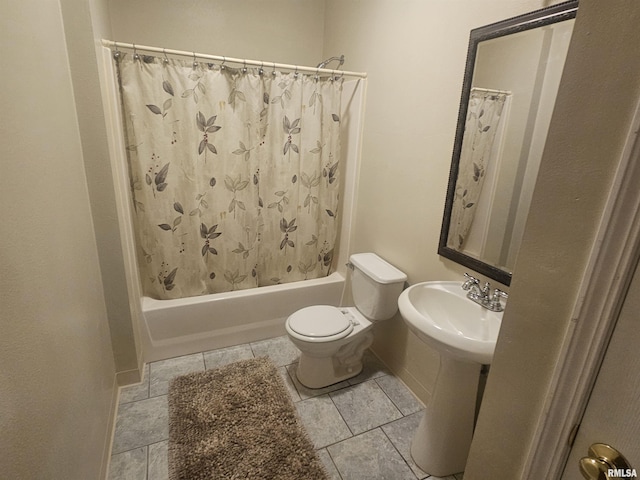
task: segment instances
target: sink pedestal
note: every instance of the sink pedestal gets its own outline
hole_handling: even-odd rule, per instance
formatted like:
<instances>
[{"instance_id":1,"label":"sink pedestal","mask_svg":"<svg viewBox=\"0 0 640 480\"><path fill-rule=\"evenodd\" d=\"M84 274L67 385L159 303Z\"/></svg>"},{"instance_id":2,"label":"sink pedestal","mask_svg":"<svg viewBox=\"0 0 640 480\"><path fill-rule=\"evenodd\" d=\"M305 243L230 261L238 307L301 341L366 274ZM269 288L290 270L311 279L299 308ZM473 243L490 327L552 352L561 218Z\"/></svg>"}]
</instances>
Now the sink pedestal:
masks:
<instances>
[{"instance_id":1,"label":"sink pedestal","mask_svg":"<svg viewBox=\"0 0 640 480\"><path fill-rule=\"evenodd\" d=\"M473 433L477 394L481 368L479 363L465 362L454 359L445 354L441 354L439 371L433 393L411 444L411 456L420 468L431 475L442 477L464 471Z\"/></svg>"}]
</instances>

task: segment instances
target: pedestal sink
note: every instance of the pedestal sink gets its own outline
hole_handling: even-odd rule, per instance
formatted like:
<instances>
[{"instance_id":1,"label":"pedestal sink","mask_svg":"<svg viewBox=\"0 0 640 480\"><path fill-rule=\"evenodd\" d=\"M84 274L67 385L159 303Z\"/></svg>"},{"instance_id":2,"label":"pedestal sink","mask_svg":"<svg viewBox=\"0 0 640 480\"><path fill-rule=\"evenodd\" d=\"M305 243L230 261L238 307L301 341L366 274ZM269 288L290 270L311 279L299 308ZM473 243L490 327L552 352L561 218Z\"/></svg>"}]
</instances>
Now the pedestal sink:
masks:
<instances>
[{"instance_id":1,"label":"pedestal sink","mask_svg":"<svg viewBox=\"0 0 640 480\"><path fill-rule=\"evenodd\" d=\"M411 286L400 295L398 302L400 312L410 330L425 342L440 352L440 366L435 386L423 418L411 444L411 455L418 466L427 473L440 477L462 472L465 466L473 433L475 409L481 365L491 364L503 313L489 311L468 299L459 282L425 282Z\"/></svg>"}]
</instances>

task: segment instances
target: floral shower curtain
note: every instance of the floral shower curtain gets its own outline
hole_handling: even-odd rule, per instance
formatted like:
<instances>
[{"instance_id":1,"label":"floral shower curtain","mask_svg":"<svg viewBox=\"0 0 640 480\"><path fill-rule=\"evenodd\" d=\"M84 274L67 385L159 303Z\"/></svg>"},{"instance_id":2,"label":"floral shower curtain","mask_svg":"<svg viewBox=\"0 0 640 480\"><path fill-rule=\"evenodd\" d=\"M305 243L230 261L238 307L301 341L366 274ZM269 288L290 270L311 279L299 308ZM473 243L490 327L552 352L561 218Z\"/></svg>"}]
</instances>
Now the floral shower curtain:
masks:
<instances>
[{"instance_id":1,"label":"floral shower curtain","mask_svg":"<svg viewBox=\"0 0 640 480\"><path fill-rule=\"evenodd\" d=\"M117 60L123 110L140 271L145 294L160 299L185 297L316 278L329 273L338 230L340 171L340 102L342 82L334 78L258 69L240 68L121 53Z\"/></svg>"},{"instance_id":2,"label":"floral shower curtain","mask_svg":"<svg viewBox=\"0 0 640 480\"><path fill-rule=\"evenodd\" d=\"M448 246L458 250L462 249L474 219L478 201L483 187L485 173L499 126L501 117L508 94L504 92L471 88L464 134L459 163L459 167L448 237Z\"/></svg>"}]
</instances>

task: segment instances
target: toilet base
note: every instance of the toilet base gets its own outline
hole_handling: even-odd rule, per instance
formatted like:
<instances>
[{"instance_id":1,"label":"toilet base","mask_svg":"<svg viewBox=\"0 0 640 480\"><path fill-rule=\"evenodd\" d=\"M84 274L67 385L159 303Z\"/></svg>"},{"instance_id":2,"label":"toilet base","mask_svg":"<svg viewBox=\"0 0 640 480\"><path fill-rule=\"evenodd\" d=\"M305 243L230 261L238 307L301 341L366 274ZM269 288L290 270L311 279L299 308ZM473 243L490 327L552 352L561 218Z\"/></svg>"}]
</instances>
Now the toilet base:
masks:
<instances>
[{"instance_id":1,"label":"toilet base","mask_svg":"<svg viewBox=\"0 0 640 480\"><path fill-rule=\"evenodd\" d=\"M333 357L323 358L318 358L310 357L302 353L300 357L296 372L296 376L299 382L306 387L314 389L322 388L356 376L362 371L363 367L362 360L355 365L350 366L348 369L340 366L335 366Z\"/></svg>"},{"instance_id":2,"label":"toilet base","mask_svg":"<svg viewBox=\"0 0 640 480\"><path fill-rule=\"evenodd\" d=\"M346 344L339 348L337 353L332 356L316 357L302 351L297 368L296 375L301 384L309 388L322 388L345 380L356 376L362 371L363 367L362 359L364 351L372 344L373 338L373 332L367 331L358 339Z\"/></svg>"}]
</instances>

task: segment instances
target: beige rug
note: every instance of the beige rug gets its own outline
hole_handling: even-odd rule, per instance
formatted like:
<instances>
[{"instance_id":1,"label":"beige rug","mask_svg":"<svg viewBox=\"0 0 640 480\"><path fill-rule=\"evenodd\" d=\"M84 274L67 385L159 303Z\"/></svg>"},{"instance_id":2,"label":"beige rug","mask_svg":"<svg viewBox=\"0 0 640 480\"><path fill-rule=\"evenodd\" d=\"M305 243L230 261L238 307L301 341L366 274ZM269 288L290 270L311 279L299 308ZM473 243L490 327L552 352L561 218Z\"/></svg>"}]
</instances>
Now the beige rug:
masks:
<instances>
[{"instance_id":1,"label":"beige rug","mask_svg":"<svg viewBox=\"0 0 640 480\"><path fill-rule=\"evenodd\" d=\"M238 362L218 369L176 377L171 383L169 390L169 445L168 456L170 480L233 479L324 480L328 477L299 418L295 407L275 366L265 357Z\"/></svg>"}]
</instances>

